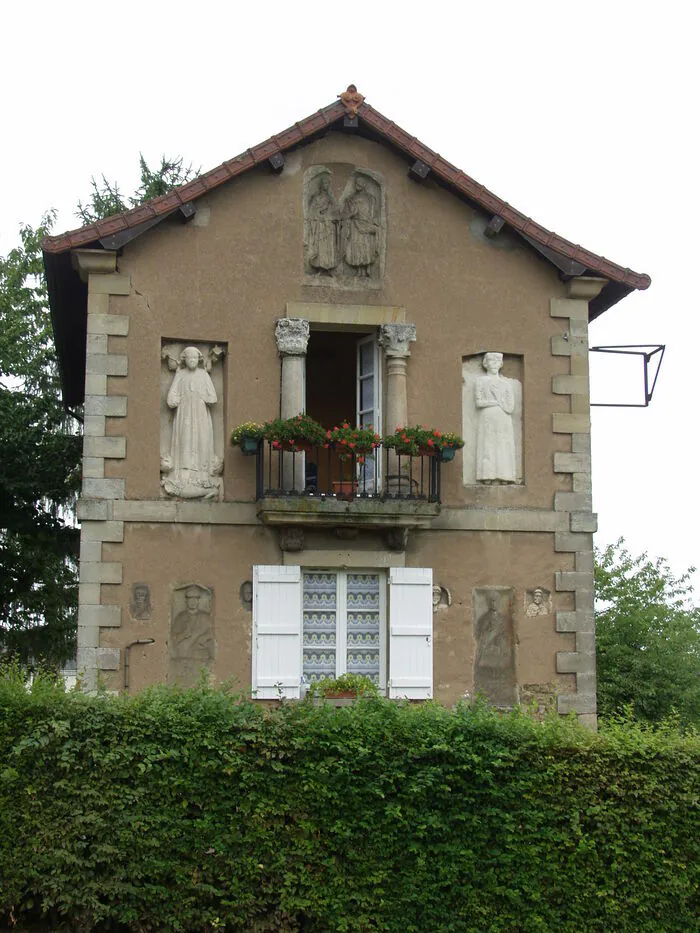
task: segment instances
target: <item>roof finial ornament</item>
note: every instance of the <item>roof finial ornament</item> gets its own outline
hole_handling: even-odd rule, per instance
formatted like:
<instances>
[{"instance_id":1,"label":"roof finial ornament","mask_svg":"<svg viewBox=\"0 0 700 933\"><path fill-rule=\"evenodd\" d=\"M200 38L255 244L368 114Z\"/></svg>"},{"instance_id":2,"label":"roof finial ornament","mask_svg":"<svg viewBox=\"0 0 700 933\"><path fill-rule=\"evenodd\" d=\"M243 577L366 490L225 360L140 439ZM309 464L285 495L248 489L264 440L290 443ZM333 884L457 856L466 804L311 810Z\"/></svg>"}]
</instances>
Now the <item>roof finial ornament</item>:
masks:
<instances>
[{"instance_id":1,"label":"roof finial ornament","mask_svg":"<svg viewBox=\"0 0 700 933\"><path fill-rule=\"evenodd\" d=\"M364 96L358 92L355 84L350 84L344 92L338 95L345 109L348 116L353 118L357 116L358 108L364 101Z\"/></svg>"}]
</instances>

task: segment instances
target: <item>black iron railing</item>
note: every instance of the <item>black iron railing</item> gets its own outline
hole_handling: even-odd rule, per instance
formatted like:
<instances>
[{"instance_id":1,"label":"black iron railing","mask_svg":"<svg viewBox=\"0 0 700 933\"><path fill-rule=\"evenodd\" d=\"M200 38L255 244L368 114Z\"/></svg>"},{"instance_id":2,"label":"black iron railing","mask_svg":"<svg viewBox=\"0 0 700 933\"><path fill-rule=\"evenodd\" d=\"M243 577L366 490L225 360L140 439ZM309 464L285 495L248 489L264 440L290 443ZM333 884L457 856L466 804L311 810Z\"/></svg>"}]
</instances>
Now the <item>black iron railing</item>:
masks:
<instances>
[{"instance_id":1,"label":"black iron railing","mask_svg":"<svg viewBox=\"0 0 700 933\"><path fill-rule=\"evenodd\" d=\"M261 440L256 451L256 498L295 496L346 499L419 500L439 503L441 494L441 463L438 456L431 454L411 456L379 447L369 455L339 456L332 447L312 447L306 451L275 448L271 442Z\"/></svg>"}]
</instances>

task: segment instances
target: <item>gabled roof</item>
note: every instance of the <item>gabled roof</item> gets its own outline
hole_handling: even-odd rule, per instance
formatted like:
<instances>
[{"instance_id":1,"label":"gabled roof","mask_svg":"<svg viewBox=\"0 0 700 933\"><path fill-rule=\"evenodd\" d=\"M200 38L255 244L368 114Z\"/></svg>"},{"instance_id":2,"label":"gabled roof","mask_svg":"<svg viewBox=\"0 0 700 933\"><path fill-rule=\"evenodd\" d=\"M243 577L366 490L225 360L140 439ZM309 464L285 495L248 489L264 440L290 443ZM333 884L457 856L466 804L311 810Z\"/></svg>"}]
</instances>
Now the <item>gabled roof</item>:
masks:
<instances>
[{"instance_id":1,"label":"gabled roof","mask_svg":"<svg viewBox=\"0 0 700 933\"><path fill-rule=\"evenodd\" d=\"M649 288L651 277L619 265L580 246L543 227L511 206L367 104L352 85L340 99L265 141L172 191L128 211L59 235L45 238L42 242L53 318L62 372L65 378L65 361L62 350L66 349L64 303L69 296L74 300L79 283L66 281L68 252L75 248L117 248L180 209L186 216L192 213L192 202L236 177L303 144L333 128L356 133L384 143L405 157L413 167L414 177L430 176L456 195L494 218L498 218L496 230L503 225L514 231L556 267L564 278L586 275L606 278L608 283L590 305L590 318L596 317L631 291Z\"/></svg>"}]
</instances>

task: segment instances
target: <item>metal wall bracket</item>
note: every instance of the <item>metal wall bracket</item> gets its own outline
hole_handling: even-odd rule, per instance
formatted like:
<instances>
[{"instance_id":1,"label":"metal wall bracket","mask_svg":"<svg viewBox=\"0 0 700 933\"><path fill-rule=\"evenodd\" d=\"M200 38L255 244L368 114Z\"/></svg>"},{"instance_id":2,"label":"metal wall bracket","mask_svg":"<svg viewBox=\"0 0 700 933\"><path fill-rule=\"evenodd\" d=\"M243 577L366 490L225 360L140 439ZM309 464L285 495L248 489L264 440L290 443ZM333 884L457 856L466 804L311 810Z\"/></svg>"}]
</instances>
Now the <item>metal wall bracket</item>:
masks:
<instances>
[{"instance_id":1,"label":"metal wall bracket","mask_svg":"<svg viewBox=\"0 0 700 933\"><path fill-rule=\"evenodd\" d=\"M644 403L591 403L591 407L648 407L653 397L665 350L665 345L651 344L653 345L614 345L590 347L588 352L593 352L626 355L642 357L644 370ZM650 381L650 369L649 364L653 360L656 366L653 376ZM653 359L658 354L658 360Z\"/></svg>"}]
</instances>

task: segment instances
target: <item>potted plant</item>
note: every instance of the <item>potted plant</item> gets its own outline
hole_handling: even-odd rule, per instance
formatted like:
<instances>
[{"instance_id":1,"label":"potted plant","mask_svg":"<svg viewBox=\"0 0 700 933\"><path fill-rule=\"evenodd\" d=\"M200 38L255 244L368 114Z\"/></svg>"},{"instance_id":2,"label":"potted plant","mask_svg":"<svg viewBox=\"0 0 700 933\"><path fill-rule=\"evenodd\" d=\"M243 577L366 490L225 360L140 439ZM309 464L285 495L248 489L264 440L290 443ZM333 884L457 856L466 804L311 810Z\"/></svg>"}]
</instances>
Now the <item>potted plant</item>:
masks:
<instances>
[{"instance_id":1,"label":"potted plant","mask_svg":"<svg viewBox=\"0 0 700 933\"><path fill-rule=\"evenodd\" d=\"M394 434L382 439L382 444L386 447L394 449L397 454L415 456L438 456L442 460L447 461L453 459L455 450L464 446L464 441L458 435L451 433L444 433L435 428L416 426L402 426L397 428Z\"/></svg>"},{"instance_id":2,"label":"potted plant","mask_svg":"<svg viewBox=\"0 0 700 933\"><path fill-rule=\"evenodd\" d=\"M453 460L457 450L463 448L465 443L462 437L452 432L444 432L440 440L438 457L444 462L448 462Z\"/></svg>"},{"instance_id":3,"label":"potted plant","mask_svg":"<svg viewBox=\"0 0 700 933\"><path fill-rule=\"evenodd\" d=\"M381 444L381 438L374 430L373 426L363 427L352 427L348 421L346 421L326 432L326 440L334 445L336 455L342 460L350 459L354 455L358 463L363 464L367 455Z\"/></svg>"},{"instance_id":4,"label":"potted plant","mask_svg":"<svg viewBox=\"0 0 700 933\"><path fill-rule=\"evenodd\" d=\"M251 421L247 421L233 429L230 439L232 446L238 446L243 454L248 456L256 453L258 449L260 442L264 435L264 425Z\"/></svg>"},{"instance_id":5,"label":"potted plant","mask_svg":"<svg viewBox=\"0 0 700 933\"><path fill-rule=\"evenodd\" d=\"M361 697L379 697L378 688L369 677L358 674L347 673L335 678L324 678L312 685L309 693L315 698L329 700L352 700Z\"/></svg>"},{"instance_id":6,"label":"potted plant","mask_svg":"<svg viewBox=\"0 0 700 933\"><path fill-rule=\"evenodd\" d=\"M272 445L274 449L294 452L299 451L309 451L316 446L328 446L325 429L317 422L306 414L302 414L286 419L278 418L264 423L264 436Z\"/></svg>"}]
</instances>

